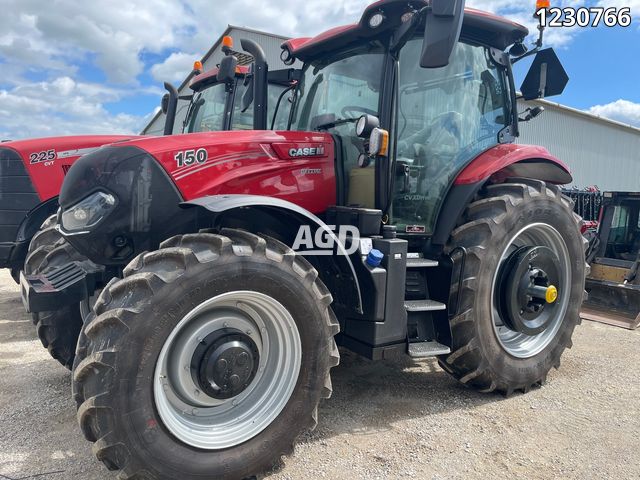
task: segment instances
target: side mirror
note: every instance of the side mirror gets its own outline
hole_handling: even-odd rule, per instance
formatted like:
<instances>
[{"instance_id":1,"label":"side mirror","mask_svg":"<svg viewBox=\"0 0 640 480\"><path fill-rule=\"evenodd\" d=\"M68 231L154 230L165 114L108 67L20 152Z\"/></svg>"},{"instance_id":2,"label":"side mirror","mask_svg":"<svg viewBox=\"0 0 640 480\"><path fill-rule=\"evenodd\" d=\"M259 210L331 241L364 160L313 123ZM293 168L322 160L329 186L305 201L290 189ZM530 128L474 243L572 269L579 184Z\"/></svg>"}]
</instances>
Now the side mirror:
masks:
<instances>
[{"instance_id":1,"label":"side mirror","mask_svg":"<svg viewBox=\"0 0 640 480\"><path fill-rule=\"evenodd\" d=\"M521 87L521 90L524 100L530 100L558 95L563 92L569 80L568 76L555 52L551 47L540 51L537 53Z\"/></svg>"},{"instance_id":2,"label":"side mirror","mask_svg":"<svg viewBox=\"0 0 640 480\"><path fill-rule=\"evenodd\" d=\"M423 45L420 63L421 68L440 68L448 65L450 60L451 55L459 39L463 21L464 14L465 0L431 0L431 9L426 12L425 29Z\"/></svg>"},{"instance_id":3,"label":"side mirror","mask_svg":"<svg viewBox=\"0 0 640 480\"><path fill-rule=\"evenodd\" d=\"M167 93L168 94L164 94L161 100L161 110L164 115L166 115L168 111L169 105L170 95Z\"/></svg>"},{"instance_id":4,"label":"side mirror","mask_svg":"<svg viewBox=\"0 0 640 480\"><path fill-rule=\"evenodd\" d=\"M527 108L524 113L526 114L522 117L518 117L521 122L527 122L537 117L542 114L545 110L544 107L540 106L535 106L537 107Z\"/></svg>"},{"instance_id":5,"label":"side mirror","mask_svg":"<svg viewBox=\"0 0 640 480\"><path fill-rule=\"evenodd\" d=\"M222 59L220 63L219 68L217 75L218 82L223 83L234 83L236 76L236 69L238 65L238 59L233 55L227 55Z\"/></svg>"}]
</instances>

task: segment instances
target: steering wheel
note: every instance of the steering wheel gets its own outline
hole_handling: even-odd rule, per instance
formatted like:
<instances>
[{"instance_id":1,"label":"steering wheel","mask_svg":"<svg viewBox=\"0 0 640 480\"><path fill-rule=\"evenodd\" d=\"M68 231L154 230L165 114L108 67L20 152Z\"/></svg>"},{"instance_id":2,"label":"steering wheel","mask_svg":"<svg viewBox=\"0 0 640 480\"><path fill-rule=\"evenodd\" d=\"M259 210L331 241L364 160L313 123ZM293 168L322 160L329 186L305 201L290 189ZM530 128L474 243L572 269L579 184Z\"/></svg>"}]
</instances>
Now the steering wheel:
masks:
<instances>
[{"instance_id":1,"label":"steering wheel","mask_svg":"<svg viewBox=\"0 0 640 480\"><path fill-rule=\"evenodd\" d=\"M341 111L343 118L359 118L363 114L368 114L373 116L377 116L379 112L372 110L365 107L355 106L344 106ZM352 115L354 113L357 115Z\"/></svg>"}]
</instances>

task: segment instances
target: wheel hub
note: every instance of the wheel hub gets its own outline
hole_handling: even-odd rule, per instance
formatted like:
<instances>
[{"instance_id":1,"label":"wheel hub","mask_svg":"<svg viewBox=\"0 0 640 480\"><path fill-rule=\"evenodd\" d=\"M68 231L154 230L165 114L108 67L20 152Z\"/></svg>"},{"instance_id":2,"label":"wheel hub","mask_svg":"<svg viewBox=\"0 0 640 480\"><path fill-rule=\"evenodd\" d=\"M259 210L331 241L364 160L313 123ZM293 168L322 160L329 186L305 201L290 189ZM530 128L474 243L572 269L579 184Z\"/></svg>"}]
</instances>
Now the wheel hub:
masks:
<instances>
[{"instance_id":1,"label":"wheel hub","mask_svg":"<svg viewBox=\"0 0 640 480\"><path fill-rule=\"evenodd\" d=\"M203 392L215 399L224 400L237 396L249 386L255 377L257 372L260 358L258 349L254 341L247 335L237 330L231 329L224 329L213 333L203 339L194 353L191 363L191 369L194 382L199 385Z\"/></svg>"},{"instance_id":2,"label":"wheel hub","mask_svg":"<svg viewBox=\"0 0 640 480\"><path fill-rule=\"evenodd\" d=\"M551 249L541 246L535 247L522 247L513 252L504 263L500 277L498 293L501 318L511 330L531 336L537 335L545 330L553 319L552 313L556 306L559 293L556 286L560 280L559 266L560 262L557 256Z\"/></svg>"}]
</instances>

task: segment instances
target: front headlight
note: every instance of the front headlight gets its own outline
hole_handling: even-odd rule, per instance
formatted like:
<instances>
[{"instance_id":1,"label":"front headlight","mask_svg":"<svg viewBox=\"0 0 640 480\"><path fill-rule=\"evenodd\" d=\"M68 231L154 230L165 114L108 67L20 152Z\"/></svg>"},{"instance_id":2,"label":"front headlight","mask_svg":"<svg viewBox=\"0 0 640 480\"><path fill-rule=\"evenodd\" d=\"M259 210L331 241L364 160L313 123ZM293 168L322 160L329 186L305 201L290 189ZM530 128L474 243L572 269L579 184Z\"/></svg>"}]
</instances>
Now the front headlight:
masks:
<instances>
[{"instance_id":1,"label":"front headlight","mask_svg":"<svg viewBox=\"0 0 640 480\"><path fill-rule=\"evenodd\" d=\"M85 198L72 207L63 211L61 218L62 227L67 231L71 232L86 229L94 226L107 216L116 207L116 198L111 194L99 191Z\"/></svg>"}]
</instances>

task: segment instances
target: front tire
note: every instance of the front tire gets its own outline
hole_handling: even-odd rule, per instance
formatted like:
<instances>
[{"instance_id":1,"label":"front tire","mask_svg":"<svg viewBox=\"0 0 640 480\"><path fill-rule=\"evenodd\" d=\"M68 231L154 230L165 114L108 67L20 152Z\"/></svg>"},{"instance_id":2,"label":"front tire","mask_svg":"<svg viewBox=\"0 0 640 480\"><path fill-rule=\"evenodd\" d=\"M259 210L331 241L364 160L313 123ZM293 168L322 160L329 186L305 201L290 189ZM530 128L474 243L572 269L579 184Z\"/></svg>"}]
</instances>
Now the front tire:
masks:
<instances>
[{"instance_id":1,"label":"front tire","mask_svg":"<svg viewBox=\"0 0 640 480\"><path fill-rule=\"evenodd\" d=\"M462 383L484 392L496 391L508 395L515 390L526 392L534 385L545 383L550 368L559 368L561 355L567 347L571 347L571 336L577 324L584 291L585 271L584 241L579 229L581 219L574 214L570 200L562 195L557 186L530 179L516 179L507 183L488 186L476 201L467 208L463 224L453 232L446 250L450 255L462 246L467 252L462 281L458 282L458 274L454 273L451 296L456 312L450 322L453 342L452 353L439 359L441 366ZM537 290L551 294L548 299L538 298L531 292ZM557 300L552 296L557 289Z\"/></svg>"},{"instance_id":2,"label":"front tire","mask_svg":"<svg viewBox=\"0 0 640 480\"><path fill-rule=\"evenodd\" d=\"M297 436L316 425L318 402L331 394L329 370L339 362L338 351L333 337L340 329L330 309L331 296L313 267L281 242L236 230L224 230L221 236L205 233L175 237L163 243L158 251L139 255L125 270L123 280L115 280L105 287L84 327L73 372L74 397L78 403L78 420L87 440L93 442L96 455L110 470L122 470L121 478L170 479L238 479L265 473L279 463L281 456L292 453ZM229 371L241 358L241 369Z\"/></svg>"}]
</instances>

